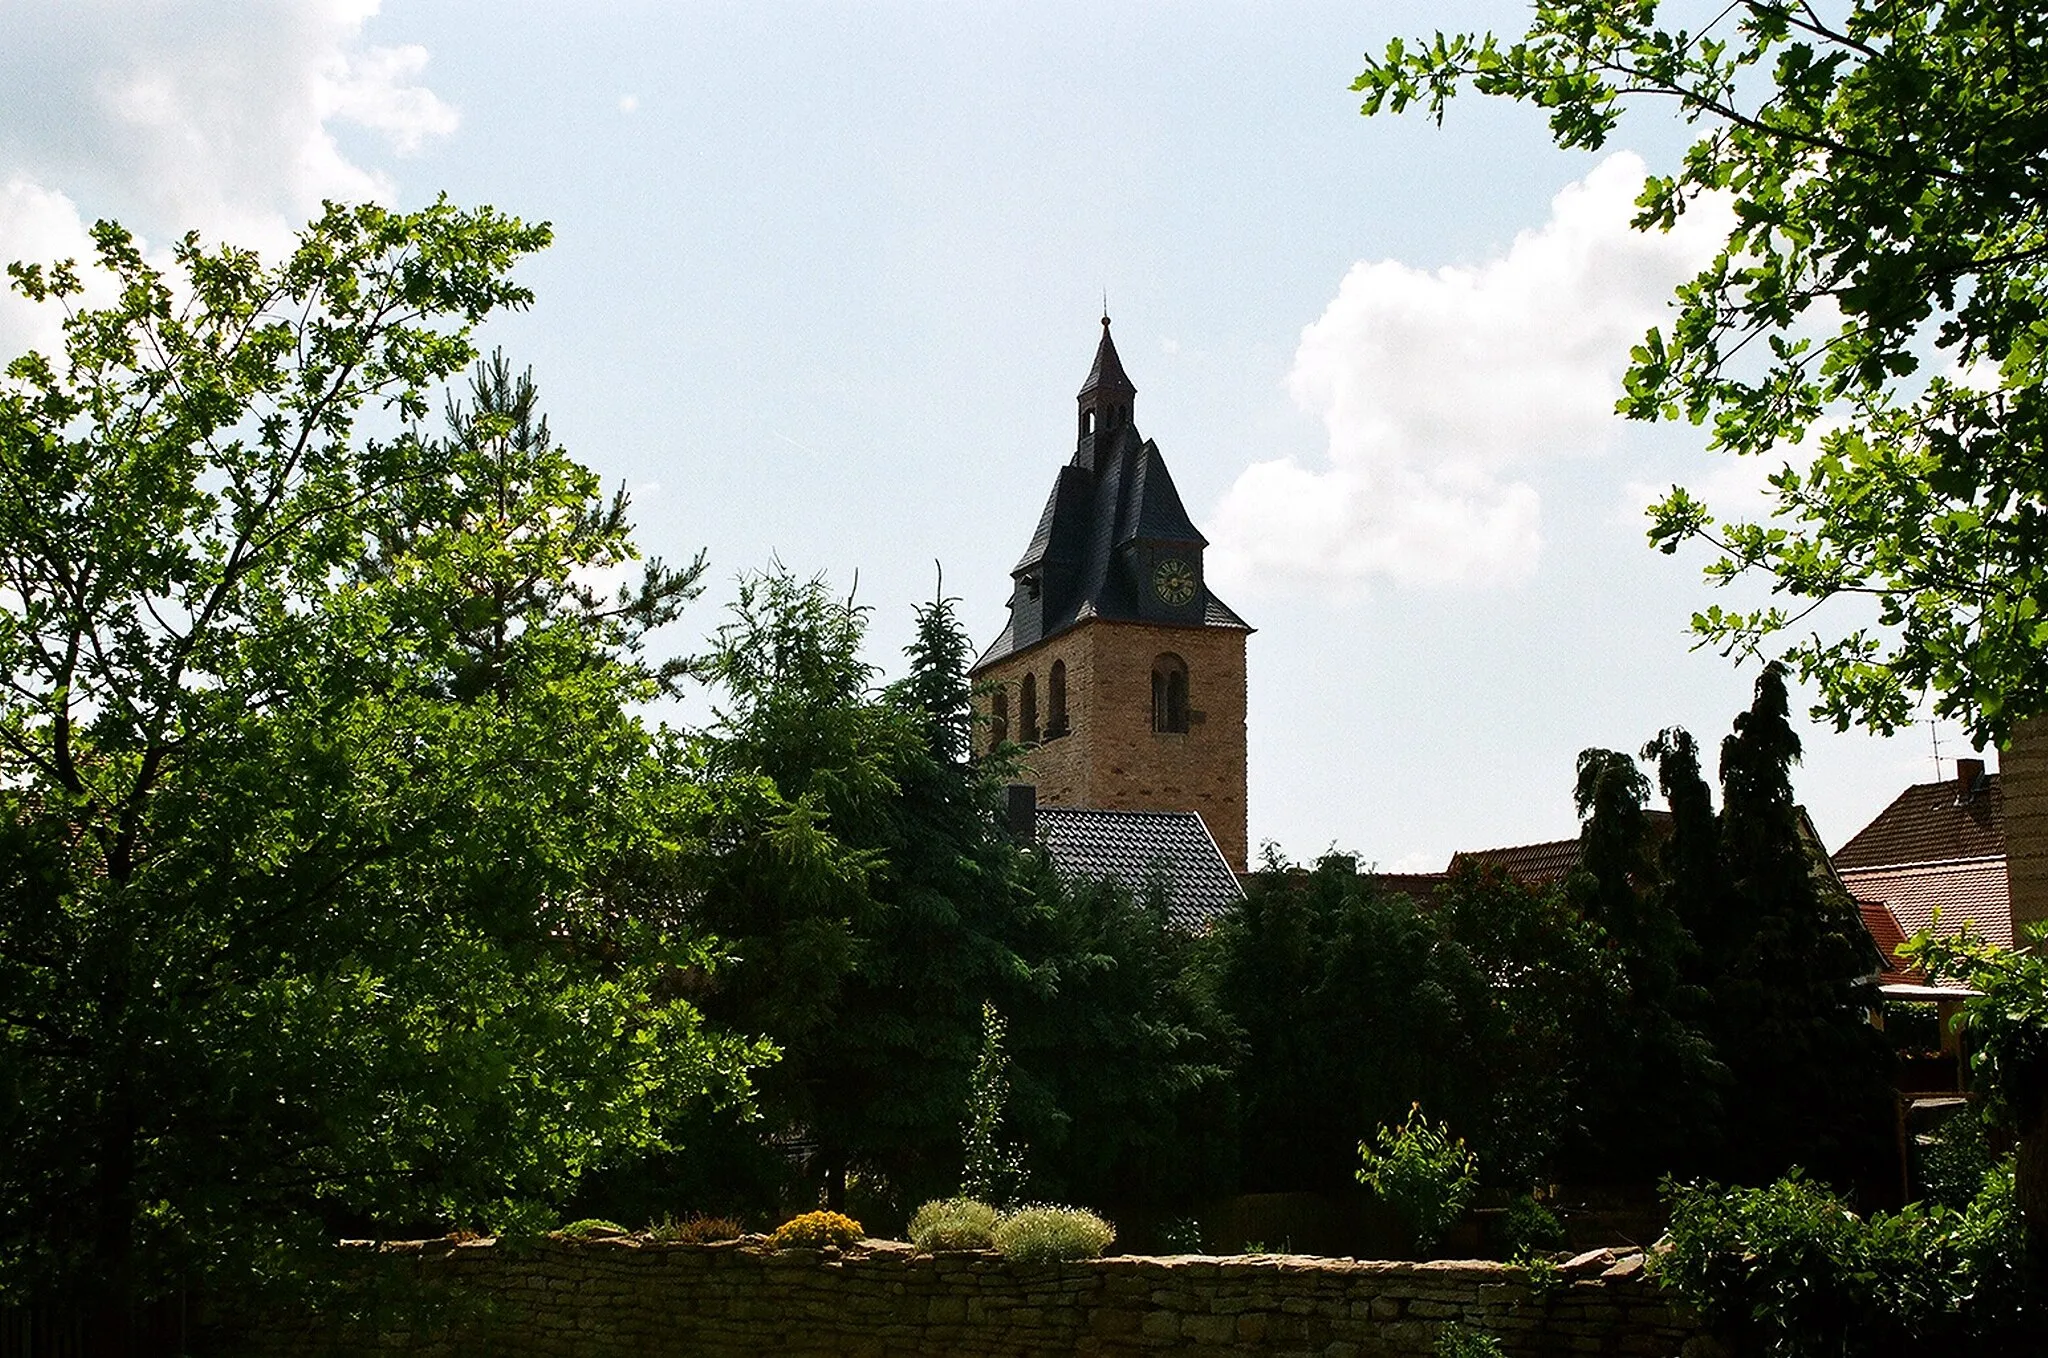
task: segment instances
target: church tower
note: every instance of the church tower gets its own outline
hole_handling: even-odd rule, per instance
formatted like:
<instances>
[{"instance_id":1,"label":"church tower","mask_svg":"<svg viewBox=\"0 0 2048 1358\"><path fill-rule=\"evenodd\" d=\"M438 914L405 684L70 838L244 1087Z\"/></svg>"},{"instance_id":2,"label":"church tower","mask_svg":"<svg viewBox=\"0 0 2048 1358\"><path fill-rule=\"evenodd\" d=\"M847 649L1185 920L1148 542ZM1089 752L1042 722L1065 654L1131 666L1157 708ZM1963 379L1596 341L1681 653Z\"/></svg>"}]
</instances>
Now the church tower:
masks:
<instances>
[{"instance_id":1,"label":"church tower","mask_svg":"<svg viewBox=\"0 0 2048 1358\"><path fill-rule=\"evenodd\" d=\"M1012 573L1008 624L972 668L988 749L1008 739L1025 746L1024 765L1044 805L1199 813L1225 858L1239 872L1247 867L1246 623L1209 591L1202 561L1207 542L1189 519L1156 444L1138 434L1133 417L1136 391L1117 355L1106 314L1095 359L1078 397L1077 449L1061 468L1032 539Z\"/></svg>"}]
</instances>

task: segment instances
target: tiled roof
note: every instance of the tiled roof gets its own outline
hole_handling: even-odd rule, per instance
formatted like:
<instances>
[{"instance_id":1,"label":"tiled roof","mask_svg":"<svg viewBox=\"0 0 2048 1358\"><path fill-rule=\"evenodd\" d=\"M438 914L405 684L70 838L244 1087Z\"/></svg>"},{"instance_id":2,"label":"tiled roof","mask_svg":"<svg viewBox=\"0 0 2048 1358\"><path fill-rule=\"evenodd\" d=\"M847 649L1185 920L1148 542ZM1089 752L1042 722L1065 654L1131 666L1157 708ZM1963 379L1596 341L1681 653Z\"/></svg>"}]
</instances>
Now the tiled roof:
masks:
<instances>
[{"instance_id":1,"label":"tiled roof","mask_svg":"<svg viewBox=\"0 0 2048 1358\"><path fill-rule=\"evenodd\" d=\"M1944 935L1957 933L1967 920L1985 940L2009 947L2013 942L2006 862L2002 855L1939 863L1860 869L1838 868L1845 887L1860 900L1884 902L1906 935L1932 928ZM1937 907L1940 912L1938 927L1934 917Z\"/></svg>"},{"instance_id":2,"label":"tiled roof","mask_svg":"<svg viewBox=\"0 0 2048 1358\"><path fill-rule=\"evenodd\" d=\"M1858 899L1856 903L1864 925L1884 962L1884 970L1878 978L1879 984L1927 984L1927 978L1924 972L1912 967L1897 956L1896 950L1909 937L1889 908L1880 901Z\"/></svg>"},{"instance_id":3,"label":"tiled roof","mask_svg":"<svg viewBox=\"0 0 2048 1358\"><path fill-rule=\"evenodd\" d=\"M1459 852L1453 855L1449 870L1454 870L1461 862L1500 867L1512 878L1530 885L1544 885L1567 876L1578 865L1581 849L1579 838L1525 845Z\"/></svg>"},{"instance_id":4,"label":"tiled roof","mask_svg":"<svg viewBox=\"0 0 2048 1358\"><path fill-rule=\"evenodd\" d=\"M1036 812L1036 837L1062 876L1085 881L1110 880L1140 892L1156 881L1164 888L1172 921L1189 929L1202 929L1243 900L1243 890L1198 812L1118 810L1039 805Z\"/></svg>"},{"instance_id":5,"label":"tiled roof","mask_svg":"<svg viewBox=\"0 0 2048 1358\"><path fill-rule=\"evenodd\" d=\"M1919 784L1907 788L1877 817L1831 857L1841 872L1885 866L2005 856L2006 848L2002 816L2002 788L1997 773L1980 777L1967 797L1956 780Z\"/></svg>"},{"instance_id":6,"label":"tiled roof","mask_svg":"<svg viewBox=\"0 0 2048 1358\"><path fill-rule=\"evenodd\" d=\"M1527 885L1540 886L1563 880L1579 865L1582 841L1574 837L1569 839L1454 853L1446 872L1454 870L1461 861L1502 868L1509 876ZM1671 835L1673 822L1669 811L1646 809L1644 814L1647 819L1652 844L1660 844Z\"/></svg>"},{"instance_id":7,"label":"tiled roof","mask_svg":"<svg viewBox=\"0 0 2048 1358\"><path fill-rule=\"evenodd\" d=\"M1372 873L1372 881L1387 892L1406 896L1418 905L1425 906L1433 903L1436 889L1447 880L1446 873Z\"/></svg>"}]
</instances>

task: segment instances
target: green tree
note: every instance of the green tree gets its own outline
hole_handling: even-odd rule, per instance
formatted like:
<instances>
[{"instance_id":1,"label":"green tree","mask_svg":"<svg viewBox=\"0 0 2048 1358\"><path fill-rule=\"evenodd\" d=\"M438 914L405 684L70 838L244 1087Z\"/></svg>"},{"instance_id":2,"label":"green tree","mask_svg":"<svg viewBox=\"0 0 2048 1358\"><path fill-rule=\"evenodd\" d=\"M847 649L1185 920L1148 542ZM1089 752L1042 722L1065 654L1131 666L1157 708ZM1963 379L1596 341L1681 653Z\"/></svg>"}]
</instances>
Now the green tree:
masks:
<instances>
[{"instance_id":1,"label":"green tree","mask_svg":"<svg viewBox=\"0 0 2048 1358\"><path fill-rule=\"evenodd\" d=\"M1426 909L1354 871L1348 858L1332 857L1305 873L1275 859L1252 879L1242 912L1215 931L1217 994L1237 1034L1244 1184L1252 1190L1338 1191L1353 1182L1359 1136L1372 1126L1396 1123L1413 1102L1435 1110L1473 1145L1490 1184L1520 1189L1551 1168L1560 1145L1579 1139L1585 1118L1579 1104L1591 1049L1585 1038L1599 1014L1613 1007L1626 985L1593 928L1555 892L1530 889L1495 870L1461 863Z\"/></svg>"},{"instance_id":2,"label":"green tree","mask_svg":"<svg viewBox=\"0 0 2048 1358\"><path fill-rule=\"evenodd\" d=\"M1006 1209L1013 1201L1024 1176L1024 1147L1000 1139L1009 1089L1009 1060L1003 1046L1008 1024L993 1004L985 1002L982 1009L982 1039L971 1075L967 1114L962 1124L963 1162L961 1198Z\"/></svg>"},{"instance_id":3,"label":"green tree","mask_svg":"<svg viewBox=\"0 0 2048 1358\"><path fill-rule=\"evenodd\" d=\"M630 558L623 516L596 509L595 480L544 437L512 449L516 413L489 408L502 366L480 373L478 404L447 441L417 434L431 392L472 359L468 330L491 311L530 300L506 272L548 229L440 203L416 213L332 206L279 264L186 237L174 250L176 281L148 265L120 227L96 226L97 265L118 284L111 306L84 308L75 266L13 269L18 291L67 310L64 354L15 358L0 389L0 1076L9 1153L0 1163L0 1287L117 1307L178 1277L276 1271L342 1226L513 1225L543 1220L586 1167L621 1148L656 1141L663 1108L692 1095L741 1096L758 1049L708 1032L665 978L705 959L660 891L668 833L691 799L631 710L661 679L637 645L690 585L655 569L652 607L597 608L574 586L574 572ZM364 411L386 411L387 438L364 432Z\"/></svg>"},{"instance_id":4,"label":"green tree","mask_svg":"<svg viewBox=\"0 0 2048 1358\"><path fill-rule=\"evenodd\" d=\"M1735 0L1696 32L1660 24L1656 0L1544 0L1520 39L1441 34L1413 46L1395 39L1356 81L1368 114L1420 104L1438 120L1463 86L1543 107L1560 146L1599 149L1633 100L1677 111L1703 130L1678 167L1646 185L1636 226L1661 230L1710 193L1731 199L1735 223L1719 255L1677 292L1677 316L1634 349L1620 408L1631 417L1710 423L1714 449L1782 460L1788 447L1813 434L1812 460L1774 474L1774 515L1765 523L1718 523L1699 499L1678 488L1653 510L1652 540L1667 551L1696 540L1714 547L1711 581L1761 573L1788 602L1750 610L1709 607L1693 619L1700 637L1744 655L1776 647L1818 690L1822 714L1887 731L1910 719L1920 693L1982 741L2002 742L2017 720L2048 710L2048 404L2041 389L2048 353L2048 14L2032 0L1859 0L1827 8L1786 0ZM1828 627L1809 616L1831 602Z\"/></svg>"},{"instance_id":5,"label":"green tree","mask_svg":"<svg viewBox=\"0 0 2048 1358\"><path fill-rule=\"evenodd\" d=\"M781 1132L815 1147L813 1169L831 1199L841 1196L849 1170L879 1175L902 1194L930 1196L958 1183L958 1117L979 1038L982 1001L993 996L1004 1009L1029 972L1014 950L1014 916L1031 901L1022 884L1022 861L996 820L996 788L966 757L966 643L944 598L920 610L909 678L884 690L860 653L866 610L779 569L746 580L705 668L723 696L717 721L699 743L698 759L712 785L741 790L721 801L731 812L703 836L715 850L705 863L695 918L729 944L738 961L713 979L709 1010L740 1028L773 1036L784 1057L764 1078L764 1103Z\"/></svg>"},{"instance_id":6,"label":"green tree","mask_svg":"<svg viewBox=\"0 0 2048 1358\"><path fill-rule=\"evenodd\" d=\"M2024 952L1999 948L1975 937L1946 938L1922 932L1902 951L1932 975L1960 980L1978 992L1964 1010L1976 1087L1989 1101L1993 1115L2017 1136L2013 1186L2025 1226L2029 1273L2037 1285L2048 1284L2048 958L2038 948Z\"/></svg>"},{"instance_id":7,"label":"green tree","mask_svg":"<svg viewBox=\"0 0 2048 1358\"><path fill-rule=\"evenodd\" d=\"M1032 1190L1035 1195L1139 1211L1186 1210L1235 1186L1235 1109L1228 1024L1215 997L1206 939L1171 921L1163 894L1108 882L1060 882L1048 867L1032 879L1034 904L1019 946L1035 980L1015 1001L1017 1094L1012 1114L1030 1130Z\"/></svg>"}]
</instances>

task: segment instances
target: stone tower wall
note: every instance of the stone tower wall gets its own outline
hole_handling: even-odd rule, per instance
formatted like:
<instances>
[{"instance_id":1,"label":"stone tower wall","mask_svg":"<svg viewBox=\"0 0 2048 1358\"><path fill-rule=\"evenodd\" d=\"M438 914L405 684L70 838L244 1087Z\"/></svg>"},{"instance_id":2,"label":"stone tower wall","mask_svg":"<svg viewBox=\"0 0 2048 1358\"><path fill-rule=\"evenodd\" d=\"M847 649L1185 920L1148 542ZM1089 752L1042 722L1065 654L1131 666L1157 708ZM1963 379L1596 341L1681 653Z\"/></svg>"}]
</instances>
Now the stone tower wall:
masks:
<instances>
[{"instance_id":1,"label":"stone tower wall","mask_svg":"<svg viewBox=\"0 0 2048 1358\"><path fill-rule=\"evenodd\" d=\"M977 677L978 687L1005 686L1009 692L1010 738L1021 738L1019 688L1026 673L1036 675L1041 726L1049 713L1048 677L1055 660L1066 664L1068 734L1042 743L1027 756L1026 768L1043 804L1129 810L1199 811L1227 861L1241 872L1248 862L1246 693L1246 632L1221 628L1181 628L1138 623L1088 622L992 665ZM1190 730L1184 734L1151 730L1151 678L1154 659L1164 652L1180 656L1189 669ZM990 696L985 691L976 698L977 711L987 716Z\"/></svg>"},{"instance_id":2,"label":"stone tower wall","mask_svg":"<svg viewBox=\"0 0 2048 1358\"><path fill-rule=\"evenodd\" d=\"M2015 944L2025 945L2025 929L2032 924L2048 922L2048 718L2034 718L2020 723L2000 755L1999 765L2011 911Z\"/></svg>"}]
</instances>

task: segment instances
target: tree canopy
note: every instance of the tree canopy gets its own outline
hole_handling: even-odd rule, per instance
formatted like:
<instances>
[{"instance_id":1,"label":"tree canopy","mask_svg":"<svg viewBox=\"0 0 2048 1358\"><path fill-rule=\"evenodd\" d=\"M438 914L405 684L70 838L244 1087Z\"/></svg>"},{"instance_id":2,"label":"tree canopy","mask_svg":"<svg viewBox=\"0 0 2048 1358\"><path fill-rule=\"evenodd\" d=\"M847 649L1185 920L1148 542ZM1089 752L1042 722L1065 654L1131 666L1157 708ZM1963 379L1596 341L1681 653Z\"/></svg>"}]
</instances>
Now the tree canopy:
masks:
<instances>
[{"instance_id":1,"label":"tree canopy","mask_svg":"<svg viewBox=\"0 0 2048 1358\"><path fill-rule=\"evenodd\" d=\"M2048 13L2032 0L1734 0L1696 31L1660 23L1657 0L1545 0L1520 39L1440 34L1414 45L1395 39L1356 81L1367 114L1419 105L1441 121L1450 98L1465 87L1543 107L1560 146L1595 150L1609 141L1631 101L1677 111L1702 130L1678 166L1646 184L1635 225L1660 230L1709 194L1730 199L1736 222L1720 253L1676 294L1676 315L1633 350L1620 409L1630 417L1707 423L1713 448L1780 461L1767 522L1719 522L1700 499L1678 487L1654 508L1650 539L1667 552L1694 540L1712 545L1711 581L1762 574L1784 601L1756 609L1708 607L1693 618L1698 636L1736 654L1777 652L1817 687L1821 716L1886 732L1909 720L1921 694L1980 741L2002 742L2017 721L2048 710L2048 328Z\"/></svg>"},{"instance_id":2,"label":"tree canopy","mask_svg":"<svg viewBox=\"0 0 2048 1358\"><path fill-rule=\"evenodd\" d=\"M696 572L647 563L640 583L606 600L584 582L633 560L624 510L548 436L528 380L484 364L442 438L422 431L431 396L475 358L468 333L489 312L529 301L507 272L549 229L442 203L414 213L330 207L280 263L187 237L161 272L117 225L96 227L97 267L118 285L111 305L85 306L76 266L14 268L20 292L66 310L63 353L16 357L0 387L0 979L1 1288L114 1301L147 1296L167 1279L262 1271L354 1224L503 1226L543 1221L588 1165L658 1137L664 1108L691 1095L741 1099L761 1048L708 1031L671 981L708 957L681 925L672 861L698 795L631 709L666 677L639 644L693 592Z\"/></svg>"}]
</instances>

